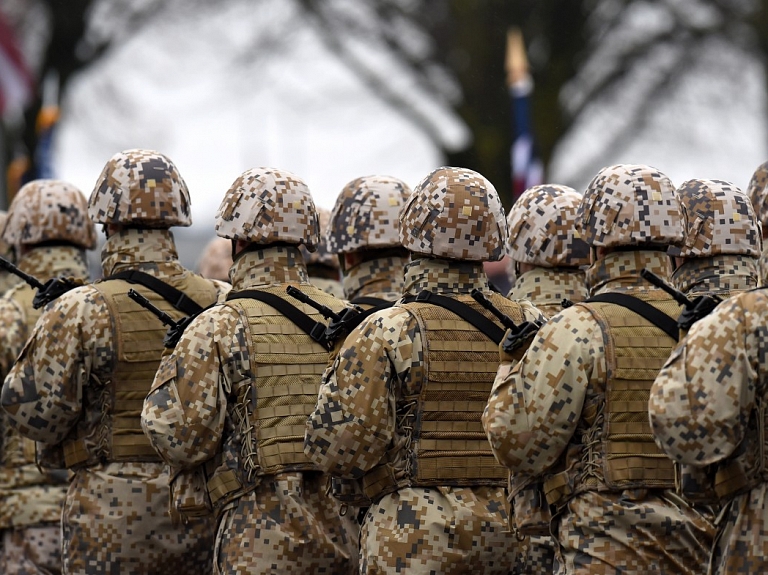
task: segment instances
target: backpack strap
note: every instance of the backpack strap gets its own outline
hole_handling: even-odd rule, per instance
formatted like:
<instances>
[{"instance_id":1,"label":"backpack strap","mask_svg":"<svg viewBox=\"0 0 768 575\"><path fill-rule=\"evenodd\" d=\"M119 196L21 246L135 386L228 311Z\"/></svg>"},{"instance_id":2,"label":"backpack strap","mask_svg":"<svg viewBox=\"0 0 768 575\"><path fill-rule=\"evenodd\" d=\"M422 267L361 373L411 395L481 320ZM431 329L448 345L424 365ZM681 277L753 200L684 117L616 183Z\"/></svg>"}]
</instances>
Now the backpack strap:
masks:
<instances>
[{"instance_id":1,"label":"backpack strap","mask_svg":"<svg viewBox=\"0 0 768 575\"><path fill-rule=\"evenodd\" d=\"M646 302L636 297L627 294L615 293L605 293L596 295L588 299L584 303L599 302L610 303L624 307L638 314L655 325L677 342L679 339L679 328L677 322L669 316Z\"/></svg>"},{"instance_id":2,"label":"backpack strap","mask_svg":"<svg viewBox=\"0 0 768 575\"><path fill-rule=\"evenodd\" d=\"M492 341L498 345L504 339L505 331L492 321L466 304L455 299L435 294L428 290L424 290L415 296L407 296L400 300L404 303L418 302L421 303L428 303L442 307L452 312L471 324Z\"/></svg>"},{"instance_id":3,"label":"backpack strap","mask_svg":"<svg viewBox=\"0 0 768 575\"><path fill-rule=\"evenodd\" d=\"M123 280L133 284L138 284L143 286L158 294L176 309L189 316L195 315L202 311L204 308L181 291L161 280L144 272L137 270L127 270L115 274L104 279L103 281L107 281L115 279Z\"/></svg>"}]
</instances>

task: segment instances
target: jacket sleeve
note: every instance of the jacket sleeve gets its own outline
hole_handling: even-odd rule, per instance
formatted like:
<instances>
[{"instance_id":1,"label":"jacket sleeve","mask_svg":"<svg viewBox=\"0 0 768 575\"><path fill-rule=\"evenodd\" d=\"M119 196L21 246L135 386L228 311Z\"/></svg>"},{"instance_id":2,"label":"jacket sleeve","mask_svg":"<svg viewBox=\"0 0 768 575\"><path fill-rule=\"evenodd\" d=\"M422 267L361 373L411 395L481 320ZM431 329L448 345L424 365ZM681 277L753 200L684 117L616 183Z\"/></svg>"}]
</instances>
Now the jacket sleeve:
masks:
<instances>
[{"instance_id":1,"label":"jacket sleeve","mask_svg":"<svg viewBox=\"0 0 768 575\"><path fill-rule=\"evenodd\" d=\"M755 406L755 390L760 369L765 369L764 359L766 355L765 328L767 297L762 292L748 292L725 301L711 313L694 324L688 334L674 351L658 375L652 387L649 402L649 416L656 443L674 460L694 466L702 466L714 463L730 455L743 439L750 414Z\"/></svg>"},{"instance_id":2,"label":"jacket sleeve","mask_svg":"<svg viewBox=\"0 0 768 575\"><path fill-rule=\"evenodd\" d=\"M18 303L9 298L2 298L0 301L0 331L3 335L3 344L0 350L0 379L4 379L8 374L16 359L23 348L29 335L25 315Z\"/></svg>"},{"instance_id":3,"label":"jacket sleeve","mask_svg":"<svg viewBox=\"0 0 768 575\"><path fill-rule=\"evenodd\" d=\"M164 355L150 391L144 402L141 417L142 428L157 452L166 462L177 468L191 468L212 458L218 451L224 430L227 410L227 393L237 381L250 376L244 330L239 324L237 312L223 306L215 306L192 321L171 353Z\"/></svg>"},{"instance_id":4,"label":"jacket sleeve","mask_svg":"<svg viewBox=\"0 0 768 575\"><path fill-rule=\"evenodd\" d=\"M482 417L483 425L497 459L514 473L541 474L554 464L567 446L577 426L590 382L605 378L605 358L601 331L589 312L580 306L574 306L551 318L541 329L518 364L506 360L500 365L488 403Z\"/></svg>"},{"instance_id":5,"label":"jacket sleeve","mask_svg":"<svg viewBox=\"0 0 768 575\"><path fill-rule=\"evenodd\" d=\"M421 343L416 322L408 312L399 308L390 308L371 316L347 337L332 365L324 373L316 406L306 423L305 454L321 468L335 475L346 477L359 477L379 463L391 446L395 433L395 397L399 389L407 388L413 378L417 377L422 362Z\"/></svg>"},{"instance_id":6,"label":"jacket sleeve","mask_svg":"<svg viewBox=\"0 0 768 575\"><path fill-rule=\"evenodd\" d=\"M0 401L10 423L23 435L42 443L57 444L63 440L82 414L84 393L94 370L112 361L111 331L106 303L100 293L88 286L69 291L47 306L37 323L31 335L5 380Z\"/></svg>"}]
</instances>

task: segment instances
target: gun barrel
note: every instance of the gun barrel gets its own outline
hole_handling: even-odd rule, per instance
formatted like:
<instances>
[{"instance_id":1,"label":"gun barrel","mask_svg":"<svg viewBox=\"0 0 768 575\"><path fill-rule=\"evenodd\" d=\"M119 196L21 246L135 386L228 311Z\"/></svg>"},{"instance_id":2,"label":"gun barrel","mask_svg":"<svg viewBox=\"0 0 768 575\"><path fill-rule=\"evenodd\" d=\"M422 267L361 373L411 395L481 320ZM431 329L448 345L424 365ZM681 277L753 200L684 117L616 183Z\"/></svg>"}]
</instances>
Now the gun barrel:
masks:
<instances>
[{"instance_id":1,"label":"gun barrel","mask_svg":"<svg viewBox=\"0 0 768 575\"><path fill-rule=\"evenodd\" d=\"M657 275L649 270L644 268L640 273L642 278L648 281L657 287L665 291L669 294L679 303L689 309L695 304L682 292L670 285Z\"/></svg>"},{"instance_id":2,"label":"gun barrel","mask_svg":"<svg viewBox=\"0 0 768 575\"><path fill-rule=\"evenodd\" d=\"M172 327L176 326L177 322L168 314L158 308L153 304L144 296L135 290L130 288L127 295L130 298L146 309L151 312L159 318L163 324Z\"/></svg>"},{"instance_id":3,"label":"gun barrel","mask_svg":"<svg viewBox=\"0 0 768 575\"><path fill-rule=\"evenodd\" d=\"M285 291L291 296L303 303L309 305L321 313L324 317L329 318L335 321L341 321L341 316L329 308L317 302L294 286L288 286Z\"/></svg>"},{"instance_id":4,"label":"gun barrel","mask_svg":"<svg viewBox=\"0 0 768 575\"><path fill-rule=\"evenodd\" d=\"M478 303L491 312L499 319L506 328L511 329L515 329L518 327L510 317L505 314L500 310L487 298L484 295L479 289L476 288L472 290L471 295Z\"/></svg>"},{"instance_id":5,"label":"gun barrel","mask_svg":"<svg viewBox=\"0 0 768 575\"><path fill-rule=\"evenodd\" d=\"M21 270L11 262L4 258L0 257L0 267L17 276L36 289L43 289L44 284L34 277L26 273Z\"/></svg>"}]
</instances>

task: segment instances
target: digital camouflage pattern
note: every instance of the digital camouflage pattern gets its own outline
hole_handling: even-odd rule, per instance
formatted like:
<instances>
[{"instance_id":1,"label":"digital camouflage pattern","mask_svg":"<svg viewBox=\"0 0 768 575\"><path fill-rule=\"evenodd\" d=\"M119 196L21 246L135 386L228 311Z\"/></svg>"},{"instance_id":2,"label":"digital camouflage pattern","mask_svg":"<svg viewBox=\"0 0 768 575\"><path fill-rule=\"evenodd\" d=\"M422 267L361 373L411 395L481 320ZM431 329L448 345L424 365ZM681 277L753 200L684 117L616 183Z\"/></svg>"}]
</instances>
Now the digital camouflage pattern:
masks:
<instances>
[{"instance_id":1,"label":"digital camouflage pattern","mask_svg":"<svg viewBox=\"0 0 768 575\"><path fill-rule=\"evenodd\" d=\"M668 251L669 255L687 258L712 256L722 254L734 254L759 257L762 247L761 227L749 198L737 187L731 183L718 180L687 180L674 191L680 205L684 228L684 243L679 246L671 246Z\"/></svg>"},{"instance_id":2,"label":"digital camouflage pattern","mask_svg":"<svg viewBox=\"0 0 768 575\"><path fill-rule=\"evenodd\" d=\"M664 246L680 244L684 239L680 216L680 209L674 191L674 186L668 177L654 168L643 165L621 164L602 168L588 186L577 214L577 229L586 243L594 247L601 246L605 247L653 244Z\"/></svg>"},{"instance_id":3,"label":"digital camouflage pattern","mask_svg":"<svg viewBox=\"0 0 768 575\"><path fill-rule=\"evenodd\" d=\"M736 461L741 461L741 480L733 485L739 490L724 499L722 512L717 523L718 531L712 558L711 573L716 575L728 573L759 573L768 569L768 539L765 534L768 511L765 505L768 485L764 469L763 440L765 432L764 412L768 392L764 376L767 356L768 293L761 289L736 295L721 304L711 314L696 322L671 355L652 386L649 404L650 419L657 444L674 460L703 470L710 475Z\"/></svg>"},{"instance_id":4,"label":"digital camouflage pattern","mask_svg":"<svg viewBox=\"0 0 768 575\"><path fill-rule=\"evenodd\" d=\"M762 229L768 231L768 160L759 165L754 172L747 187L747 194L758 217L761 223Z\"/></svg>"},{"instance_id":5,"label":"digital camouflage pattern","mask_svg":"<svg viewBox=\"0 0 768 575\"><path fill-rule=\"evenodd\" d=\"M404 287L404 269L410 259L406 256L388 255L370 259L350 268L346 269L342 281L345 298L350 301L360 297L372 297L394 302L402 295Z\"/></svg>"},{"instance_id":6,"label":"digital camouflage pattern","mask_svg":"<svg viewBox=\"0 0 768 575\"><path fill-rule=\"evenodd\" d=\"M231 241L217 236L213 238L207 243L199 260L197 266L197 273L206 278L229 282L229 271L232 264L231 245Z\"/></svg>"},{"instance_id":7,"label":"digital camouflage pattern","mask_svg":"<svg viewBox=\"0 0 768 575\"><path fill-rule=\"evenodd\" d=\"M307 186L301 178L289 172L272 168L253 168L240 175L231 185L217 211L215 225L217 236L264 245L275 242L305 245L308 251L315 251L319 240L319 222L314 202Z\"/></svg>"},{"instance_id":8,"label":"digital camouflage pattern","mask_svg":"<svg viewBox=\"0 0 768 575\"><path fill-rule=\"evenodd\" d=\"M6 221L2 229L2 237L5 243L11 245L31 245L53 241L68 242L85 249L93 249L96 244L95 227L88 217L86 200L81 191L71 184L60 180L33 180L22 187L15 196L9 208Z\"/></svg>"},{"instance_id":9,"label":"digital camouflage pattern","mask_svg":"<svg viewBox=\"0 0 768 575\"><path fill-rule=\"evenodd\" d=\"M67 470L40 470L35 461L35 442L21 435L5 422L5 417L0 417L2 436L0 456L0 529L4 542L0 556L0 572L8 575L56 572L61 571L60 534L61 512L68 485ZM0 300L0 332L4 334L3 345L0 349L0 377L4 379L24 345L42 311L33 308L32 301L36 290L24 282L6 292ZM35 248L21 256L18 266L23 272L43 280L61 275L88 281L88 266L84 252L74 247L66 246L45 246Z\"/></svg>"},{"instance_id":10,"label":"digital camouflage pattern","mask_svg":"<svg viewBox=\"0 0 768 575\"><path fill-rule=\"evenodd\" d=\"M339 516L339 505L327 490L328 477L317 470L305 471L288 471L271 475L261 474L258 467L267 437L260 436L263 423L242 414L251 409L268 390L271 377L280 376L287 366L254 364L253 353L264 353L265 347L279 353L285 339L279 324L269 326L263 318L249 328L244 317L233 304L215 306L199 315L188 327L172 353L165 356L143 408L142 425L152 443L165 460L175 466L192 469L205 464L211 490L212 478L234 476L237 487L215 503L219 526L215 550L215 573L352 573L357 571L357 524L351 516ZM317 299L319 291L310 285L300 251L292 246L272 246L248 251L237 257L230 274L235 292L250 289L266 290L289 301L317 320L323 319L317 311L283 293L288 285L293 285ZM287 397L278 400L278 409L298 411L295 398ZM328 353L307 337L306 354ZM296 417L296 426L303 429L303 417ZM321 365L315 379L320 386ZM340 300L334 304L337 310L344 306ZM316 369L313 364L305 364L306 370ZM248 404L237 398L249 397ZM313 388L311 402L317 393Z\"/></svg>"},{"instance_id":11,"label":"digital camouflage pattern","mask_svg":"<svg viewBox=\"0 0 768 575\"><path fill-rule=\"evenodd\" d=\"M90 438L85 442L94 450L101 449L104 438L112 436L110 404L103 399L117 359L114 322L105 297L95 287L88 285L67 292L46 308L4 384L0 401L9 421L20 433L45 445L44 453L49 461L54 458L63 441L72 436ZM133 462L107 463L77 466L69 487L62 517L64 540L62 558L65 572L93 575L121 572L155 574L210 573L213 536L213 526L208 516L177 526L173 525L169 513L169 467L161 462ZM105 242L102 252L102 270L105 278L122 270L137 269L172 284L189 274L180 264L170 231L130 228L112 234ZM229 288L227 284L217 283L214 288L222 295Z\"/></svg>"},{"instance_id":12,"label":"digital camouflage pattern","mask_svg":"<svg viewBox=\"0 0 768 575\"><path fill-rule=\"evenodd\" d=\"M147 228L169 228L175 226L191 226L191 203L188 188L173 162L166 156L156 151L143 149L132 149L115 154L105 165L89 198L88 211L94 223L128 225Z\"/></svg>"},{"instance_id":13,"label":"digital camouflage pattern","mask_svg":"<svg viewBox=\"0 0 768 575\"><path fill-rule=\"evenodd\" d=\"M325 232L329 227L330 212L322 208L317 208L319 224L319 239L315 252L309 252L303 244L299 246L307 268L308 275L312 284L323 291L340 299L344 297L343 287L341 283L341 277L339 261L335 254L329 251Z\"/></svg>"},{"instance_id":14,"label":"digital camouflage pattern","mask_svg":"<svg viewBox=\"0 0 768 575\"><path fill-rule=\"evenodd\" d=\"M401 210L399 234L402 245L412 253L443 258L470 261L498 261L504 256L507 228L504 210L495 188L484 176L471 170L457 167L442 167L433 171L416 186Z\"/></svg>"},{"instance_id":15,"label":"digital camouflage pattern","mask_svg":"<svg viewBox=\"0 0 768 575\"><path fill-rule=\"evenodd\" d=\"M14 252L13 247L7 243L2 238L2 230L5 224L7 217L7 212L0 210L0 256L14 264L16 258ZM0 269L0 296L12 287L23 281L15 275L3 269Z\"/></svg>"},{"instance_id":16,"label":"digital camouflage pattern","mask_svg":"<svg viewBox=\"0 0 768 575\"><path fill-rule=\"evenodd\" d=\"M398 232L400 209L412 191L405 182L393 177L382 175L372 175L354 179L345 186L337 198L332 211L326 234L329 252L335 254L355 252L364 249L375 249L401 246Z\"/></svg>"},{"instance_id":17,"label":"digital camouflage pattern","mask_svg":"<svg viewBox=\"0 0 768 575\"><path fill-rule=\"evenodd\" d=\"M530 187L516 200L509 212L507 219L509 233L507 243L507 254L512 260L542 267L577 267L589 265L589 248L581 238L575 227L577 211L583 196L570 187L551 184Z\"/></svg>"},{"instance_id":18,"label":"digital camouflage pattern","mask_svg":"<svg viewBox=\"0 0 768 575\"><path fill-rule=\"evenodd\" d=\"M501 364L482 419L496 457L513 472L545 478L564 453L564 468L575 474L577 493L559 507L551 525L553 535L558 542L556 574L667 573L701 574L705 572L713 530L710 523L671 491L641 489L609 490L603 479L603 461L590 459L587 447L600 439L584 436L600 415L608 373L604 334L586 304L577 304L551 318L540 330L522 360L516 364L507 361ZM620 292L651 300L670 297L648 284L639 276L640 269L647 268L663 278L669 275L667 255L657 251L629 251L612 253L597 261L587 272L587 283L590 293ZM594 485L586 490L577 489L581 486Z\"/></svg>"},{"instance_id":19,"label":"digital camouflage pattern","mask_svg":"<svg viewBox=\"0 0 768 575\"><path fill-rule=\"evenodd\" d=\"M585 275L583 271L577 269L537 267L518 276L508 296L511 300L526 299L530 301L548 318L560 312L564 306L585 300L588 296Z\"/></svg>"},{"instance_id":20,"label":"digital camouflage pattern","mask_svg":"<svg viewBox=\"0 0 768 575\"><path fill-rule=\"evenodd\" d=\"M429 366L425 364L426 342L416 317L402 307L396 305L370 316L344 341L334 362L324 374L316 408L306 424L305 451L321 468L341 477L359 478L379 464L389 462L396 480L406 485L380 498L367 511L361 529L361 573L417 572L422 573L510 573L518 567L520 543L509 529L505 488L501 486L466 486L408 487L407 480L412 468L408 420L403 409L411 404L403 399L414 394L424 383ZM481 264L424 258L415 260L406 267L405 294L417 294L426 288L445 297L469 293L475 287L490 295L490 289ZM526 320L541 320L541 314L525 301L519 307ZM420 409L415 399L414 413Z\"/></svg>"}]
</instances>

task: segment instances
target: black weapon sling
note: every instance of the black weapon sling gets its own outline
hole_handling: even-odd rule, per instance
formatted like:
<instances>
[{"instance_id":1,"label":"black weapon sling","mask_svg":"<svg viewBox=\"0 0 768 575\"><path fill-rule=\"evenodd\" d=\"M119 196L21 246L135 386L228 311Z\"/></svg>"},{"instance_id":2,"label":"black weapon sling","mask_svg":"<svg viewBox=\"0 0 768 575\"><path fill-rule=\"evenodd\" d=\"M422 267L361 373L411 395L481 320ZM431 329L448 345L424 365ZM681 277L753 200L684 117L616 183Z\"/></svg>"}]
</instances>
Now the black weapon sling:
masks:
<instances>
[{"instance_id":1,"label":"black weapon sling","mask_svg":"<svg viewBox=\"0 0 768 575\"><path fill-rule=\"evenodd\" d=\"M354 321L347 323L347 331L351 331L363 322L367 318L375 313L389 308L393 306L395 302L375 297L362 296L351 300L350 303L357 305L370 305L371 307L360 312L354 317Z\"/></svg>"},{"instance_id":2,"label":"black weapon sling","mask_svg":"<svg viewBox=\"0 0 768 575\"><path fill-rule=\"evenodd\" d=\"M143 286L158 294L176 309L188 316L192 316L201 312L204 308L181 291L161 280L137 269L119 272L104 279L103 281L107 281L115 279L123 280L133 284L138 284Z\"/></svg>"},{"instance_id":3,"label":"black weapon sling","mask_svg":"<svg viewBox=\"0 0 768 575\"><path fill-rule=\"evenodd\" d=\"M287 318L314 340L327 348L330 346L325 336L327 325L322 322L315 320L295 306L284 299L274 294L258 290L242 290L244 291L230 292L225 299L229 301L236 299L247 298L258 300L274 308Z\"/></svg>"},{"instance_id":4,"label":"black weapon sling","mask_svg":"<svg viewBox=\"0 0 768 575\"><path fill-rule=\"evenodd\" d=\"M604 293L593 296L582 303L600 302L609 303L618 305L628 309L638 314L659 328L676 341L679 341L679 328L676 320L654 307L650 304L636 297L627 294L619 293Z\"/></svg>"},{"instance_id":5,"label":"black weapon sling","mask_svg":"<svg viewBox=\"0 0 768 575\"><path fill-rule=\"evenodd\" d=\"M492 341L498 345L504 339L505 331L497 324L463 302L450 298L432 293L428 290L424 290L415 296L407 296L402 299L402 303L407 303L416 302L433 304L447 309L463 319L475 327Z\"/></svg>"}]
</instances>

